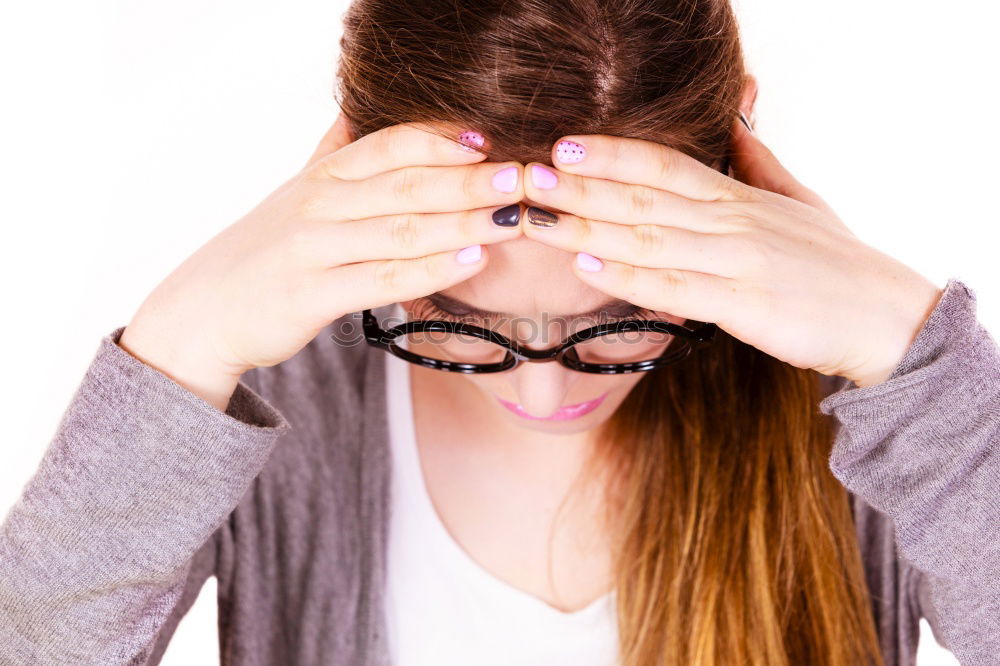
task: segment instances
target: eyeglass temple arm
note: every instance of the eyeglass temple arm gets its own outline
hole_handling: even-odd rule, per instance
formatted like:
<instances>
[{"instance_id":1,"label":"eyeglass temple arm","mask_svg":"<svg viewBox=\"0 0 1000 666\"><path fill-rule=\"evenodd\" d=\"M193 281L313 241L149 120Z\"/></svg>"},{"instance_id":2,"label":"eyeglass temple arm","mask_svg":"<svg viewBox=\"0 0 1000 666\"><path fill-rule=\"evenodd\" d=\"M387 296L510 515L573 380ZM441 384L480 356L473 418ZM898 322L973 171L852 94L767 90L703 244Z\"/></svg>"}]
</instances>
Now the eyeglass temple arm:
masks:
<instances>
[{"instance_id":1,"label":"eyeglass temple arm","mask_svg":"<svg viewBox=\"0 0 1000 666\"><path fill-rule=\"evenodd\" d=\"M388 349L389 345L384 340L386 330L382 329L371 309L367 309L362 312L362 325L365 337L368 343L374 346L384 349Z\"/></svg>"}]
</instances>

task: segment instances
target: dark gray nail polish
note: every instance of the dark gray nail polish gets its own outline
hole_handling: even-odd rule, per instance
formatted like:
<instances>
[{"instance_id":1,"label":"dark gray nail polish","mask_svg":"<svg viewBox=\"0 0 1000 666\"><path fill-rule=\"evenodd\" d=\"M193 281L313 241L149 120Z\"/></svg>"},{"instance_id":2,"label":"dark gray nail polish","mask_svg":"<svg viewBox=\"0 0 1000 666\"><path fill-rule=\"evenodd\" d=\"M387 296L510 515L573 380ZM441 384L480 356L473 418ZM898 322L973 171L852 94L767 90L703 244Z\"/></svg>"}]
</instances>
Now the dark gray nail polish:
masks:
<instances>
[{"instance_id":1,"label":"dark gray nail polish","mask_svg":"<svg viewBox=\"0 0 1000 666\"><path fill-rule=\"evenodd\" d=\"M537 207L532 206L527 209L526 214L528 222L536 226L543 227L553 227L557 222L559 218L555 214Z\"/></svg>"},{"instance_id":2,"label":"dark gray nail polish","mask_svg":"<svg viewBox=\"0 0 1000 666\"><path fill-rule=\"evenodd\" d=\"M514 203L498 209L492 213L492 220L497 226L506 227L510 227L517 226L519 222L520 212L520 204Z\"/></svg>"}]
</instances>

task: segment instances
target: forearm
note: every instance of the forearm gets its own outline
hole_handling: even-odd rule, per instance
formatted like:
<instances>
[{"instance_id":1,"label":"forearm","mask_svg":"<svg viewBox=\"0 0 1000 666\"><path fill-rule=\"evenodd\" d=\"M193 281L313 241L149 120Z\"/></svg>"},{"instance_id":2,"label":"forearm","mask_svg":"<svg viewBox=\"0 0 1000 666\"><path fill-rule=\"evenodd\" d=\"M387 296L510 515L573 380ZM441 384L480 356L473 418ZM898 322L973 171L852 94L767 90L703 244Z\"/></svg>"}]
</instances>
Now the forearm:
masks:
<instances>
[{"instance_id":1,"label":"forearm","mask_svg":"<svg viewBox=\"0 0 1000 666\"><path fill-rule=\"evenodd\" d=\"M282 415L243 384L237 385L225 414L161 373L139 361L115 344L122 328L105 337L37 470L0 530L0 663L124 663L148 647L180 595L191 557L228 515L264 464L278 437L290 427Z\"/></svg>"},{"instance_id":2,"label":"forearm","mask_svg":"<svg viewBox=\"0 0 1000 666\"><path fill-rule=\"evenodd\" d=\"M922 612L932 623L936 635L959 658L963 666L995 664L995 655L1000 654L1000 393L1000 351L990 334L975 320L975 300L960 283L949 283L949 289L900 363L885 381L862 389L849 384L820 403L822 412L836 415L838 429L830 459L831 470L847 488L892 520L899 554L920 572Z\"/></svg>"}]
</instances>

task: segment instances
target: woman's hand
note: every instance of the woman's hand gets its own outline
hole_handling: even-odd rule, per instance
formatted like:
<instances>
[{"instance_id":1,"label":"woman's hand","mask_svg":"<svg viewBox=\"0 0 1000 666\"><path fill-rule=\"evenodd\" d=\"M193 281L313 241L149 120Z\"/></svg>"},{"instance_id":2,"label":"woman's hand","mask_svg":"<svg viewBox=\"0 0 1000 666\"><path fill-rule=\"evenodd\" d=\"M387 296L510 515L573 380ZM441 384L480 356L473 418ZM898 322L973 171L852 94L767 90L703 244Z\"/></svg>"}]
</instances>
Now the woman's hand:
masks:
<instances>
[{"instance_id":1,"label":"woman's hand","mask_svg":"<svg viewBox=\"0 0 1000 666\"><path fill-rule=\"evenodd\" d=\"M525 196L552 212L561 211L554 226L533 226L530 211L523 226L527 237L579 254L573 269L581 280L607 293L649 309L699 321L712 322L736 338L796 367L847 377L860 386L870 386L889 378L944 291L904 264L860 241L816 194L799 183L738 119L733 127L733 179L680 152L654 142L602 135L569 135L552 147L555 170L535 163L525 166Z\"/></svg>"},{"instance_id":2,"label":"woman's hand","mask_svg":"<svg viewBox=\"0 0 1000 666\"><path fill-rule=\"evenodd\" d=\"M518 163L481 163L486 153L463 148L458 142L442 138L414 122L375 131L353 142L346 121L337 119L305 167L248 214L215 236L171 273L147 298L124 331L118 344L137 357L223 410L242 373L255 367L274 365L294 355L332 321L347 313L423 296L471 277L484 267L488 258L481 246L517 237L521 227L494 225L490 214L499 206L519 202L523 193Z\"/></svg>"}]
</instances>

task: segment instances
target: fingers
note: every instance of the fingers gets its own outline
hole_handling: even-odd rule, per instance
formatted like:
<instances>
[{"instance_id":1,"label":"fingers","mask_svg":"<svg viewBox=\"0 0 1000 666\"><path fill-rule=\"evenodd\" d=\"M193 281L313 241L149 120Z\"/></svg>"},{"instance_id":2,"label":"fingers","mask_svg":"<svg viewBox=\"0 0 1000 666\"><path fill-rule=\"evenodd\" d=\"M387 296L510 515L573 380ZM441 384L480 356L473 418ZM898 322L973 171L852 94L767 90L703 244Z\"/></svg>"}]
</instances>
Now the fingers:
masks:
<instances>
[{"instance_id":1,"label":"fingers","mask_svg":"<svg viewBox=\"0 0 1000 666\"><path fill-rule=\"evenodd\" d=\"M625 224L664 224L706 233L720 231L718 216L707 214L707 208L713 204L689 199L671 192L646 186L620 182L559 171L537 163L530 163L524 167L524 195L543 207L566 211L579 216Z\"/></svg>"},{"instance_id":2,"label":"fingers","mask_svg":"<svg viewBox=\"0 0 1000 666\"><path fill-rule=\"evenodd\" d=\"M345 180L362 180L378 174L414 165L458 165L474 163L485 159L486 153L465 148L459 139L465 130L443 125L436 128L455 138L447 139L434 132L431 124L414 122L390 126L366 135L315 162L309 172L312 177Z\"/></svg>"},{"instance_id":3,"label":"fingers","mask_svg":"<svg viewBox=\"0 0 1000 666\"><path fill-rule=\"evenodd\" d=\"M350 312L418 298L466 280L482 270L488 261L487 249L481 245L456 251L451 250L413 259L390 259L357 263L330 269L321 278L316 297L327 300L319 302L336 303L341 312Z\"/></svg>"},{"instance_id":4,"label":"fingers","mask_svg":"<svg viewBox=\"0 0 1000 666\"><path fill-rule=\"evenodd\" d=\"M664 190L692 200L712 201L754 200L752 189L688 155L665 145L645 140L605 135L570 135L558 140L552 148L552 163L559 171Z\"/></svg>"},{"instance_id":5,"label":"fingers","mask_svg":"<svg viewBox=\"0 0 1000 666\"><path fill-rule=\"evenodd\" d=\"M579 279L610 295L655 311L668 312L678 317L716 323L725 328L725 322L719 319L719 313L732 312L740 299L739 282L723 277L684 270L643 268L613 261L598 262L600 268L591 260L586 258L573 262L573 270Z\"/></svg>"},{"instance_id":6,"label":"fingers","mask_svg":"<svg viewBox=\"0 0 1000 666\"><path fill-rule=\"evenodd\" d=\"M460 166L410 166L375 175L362 181L348 183L332 181L314 183L316 190L311 207L313 215L332 220L354 220L412 212L435 213L511 204L523 199L522 166L517 162L485 163Z\"/></svg>"},{"instance_id":7,"label":"fingers","mask_svg":"<svg viewBox=\"0 0 1000 666\"><path fill-rule=\"evenodd\" d=\"M522 235L521 228L507 210L506 223L514 222L513 226L497 226L492 217L498 207L486 207L475 209L441 213L407 213L343 222L321 222L298 232L294 239L297 257L313 265L330 267L358 262L396 258L414 258L480 244L486 245L513 239ZM519 215L521 206L515 205Z\"/></svg>"},{"instance_id":8,"label":"fingers","mask_svg":"<svg viewBox=\"0 0 1000 666\"><path fill-rule=\"evenodd\" d=\"M737 232L733 234L707 234L669 226L653 224L624 225L589 219L566 213L557 214L556 223L549 226L537 226L530 221L534 219L533 210L528 209L523 227L525 235L532 239L569 252L584 252L600 258L647 268L667 268L711 274L729 278L744 274L747 264L759 260L759 253L750 244L747 238Z\"/></svg>"},{"instance_id":9,"label":"fingers","mask_svg":"<svg viewBox=\"0 0 1000 666\"><path fill-rule=\"evenodd\" d=\"M315 162L349 144L353 139L350 123L346 116L342 112L339 112L335 121L322 138L314 152L305 165L304 169L311 167Z\"/></svg>"}]
</instances>

